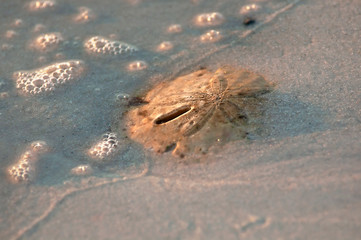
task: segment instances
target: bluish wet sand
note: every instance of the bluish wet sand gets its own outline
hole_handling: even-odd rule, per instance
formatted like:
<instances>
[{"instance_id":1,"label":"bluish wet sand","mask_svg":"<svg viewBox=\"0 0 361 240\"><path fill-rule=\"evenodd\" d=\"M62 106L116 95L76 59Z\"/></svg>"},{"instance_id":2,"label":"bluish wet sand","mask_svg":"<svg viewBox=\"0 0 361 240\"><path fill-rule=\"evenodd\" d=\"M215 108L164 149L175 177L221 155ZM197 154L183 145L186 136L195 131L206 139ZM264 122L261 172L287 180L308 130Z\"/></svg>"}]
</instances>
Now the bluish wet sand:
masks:
<instances>
[{"instance_id":1,"label":"bluish wet sand","mask_svg":"<svg viewBox=\"0 0 361 240\"><path fill-rule=\"evenodd\" d=\"M293 6L293 1L130 1L57 1L54 8L32 11L28 7L29 1L4 1L0 13L0 190L0 239L120 239L220 239L266 239L271 238L356 239L360 234L361 217L359 200L360 190L360 80L360 4L356 0L326 2L300 1ZM263 132L255 135L253 140L232 142L220 148L215 147L208 155L190 157L186 160L176 159L169 154L158 155L129 140L121 127L121 116L126 110L126 100L118 98L124 95L135 96L157 83L204 66L213 70L225 64L242 67L261 74L277 85L276 90L267 96L263 121ZM17 88L13 75L17 71L38 69L53 63L74 59L83 60L86 66L83 74L45 94L28 95ZM26 184L14 184L7 174L8 167L16 163L33 142L39 140L47 142L50 151L38 155L34 180ZM83 43L92 36L101 36L136 46L139 50L129 55L121 54L115 56L89 53ZM87 151L109 131L117 133L119 143L116 154L102 160L92 158ZM63 39L54 49L44 52L31 46L40 34L60 32ZM220 12L224 18L219 25L199 26L194 22L198 14ZM70 170L81 164L88 164L94 169L89 176L73 176ZM205 42L199 37L212 29L219 31L223 37L216 41ZM89 22L76 21L81 6L91 9ZM242 6L254 3L261 7L255 11L243 15L239 12ZM129 64L135 61L144 61L147 67L138 71L130 71ZM158 51L159 44L169 40L174 47L167 51ZM178 33L168 33L168 26L179 23L183 30ZM256 23L245 26L242 21L246 15L256 18Z\"/></svg>"}]
</instances>

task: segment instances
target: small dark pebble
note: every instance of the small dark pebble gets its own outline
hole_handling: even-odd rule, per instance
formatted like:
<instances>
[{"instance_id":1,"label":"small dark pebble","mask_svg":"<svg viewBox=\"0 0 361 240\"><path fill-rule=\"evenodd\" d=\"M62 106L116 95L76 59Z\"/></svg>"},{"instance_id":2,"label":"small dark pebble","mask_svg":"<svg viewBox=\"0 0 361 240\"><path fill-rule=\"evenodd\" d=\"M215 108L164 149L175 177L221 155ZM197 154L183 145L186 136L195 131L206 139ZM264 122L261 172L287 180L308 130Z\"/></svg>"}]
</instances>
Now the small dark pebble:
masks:
<instances>
[{"instance_id":1,"label":"small dark pebble","mask_svg":"<svg viewBox=\"0 0 361 240\"><path fill-rule=\"evenodd\" d=\"M129 100L128 105L129 106L137 106L148 103L148 102L143 99L144 98L138 97L133 97Z\"/></svg>"},{"instance_id":2,"label":"small dark pebble","mask_svg":"<svg viewBox=\"0 0 361 240\"><path fill-rule=\"evenodd\" d=\"M243 24L246 26L252 25L252 24L256 23L256 19L253 17L248 17L250 16L246 17L245 17L243 21Z\"/></svg>"}]
</instances>

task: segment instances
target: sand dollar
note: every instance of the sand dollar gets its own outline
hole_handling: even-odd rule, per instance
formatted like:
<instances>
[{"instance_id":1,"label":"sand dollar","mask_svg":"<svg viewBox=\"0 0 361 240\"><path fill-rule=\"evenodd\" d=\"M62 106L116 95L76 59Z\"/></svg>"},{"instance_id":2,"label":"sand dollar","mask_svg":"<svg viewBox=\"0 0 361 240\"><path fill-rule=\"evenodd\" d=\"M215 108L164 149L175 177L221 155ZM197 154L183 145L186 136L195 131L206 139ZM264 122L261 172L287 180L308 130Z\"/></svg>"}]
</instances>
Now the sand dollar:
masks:
<instances>
[{"instance_id":1,"label":"sand dollar","mask_svg":"<svg viewBox=\"0 0 361 240\"><path fill-rule=\"evenodd\" d=\"M206 152L211 145L217 142L226 142L233 140L245 138L250 128L250 118L257 109L259 96L270 91L274 86L259 75L244 69L235 69L231 67L223 67L214 72L204 69L179 77L172 81L161 83L148 92L143 99L147 103L130 110L127 115L128 133L132 139L143 144L146 148L151 148L158 152L162 153L173 149L173 154L181 156L190 151L197 151Z\"/></svg>"}]
</instances>

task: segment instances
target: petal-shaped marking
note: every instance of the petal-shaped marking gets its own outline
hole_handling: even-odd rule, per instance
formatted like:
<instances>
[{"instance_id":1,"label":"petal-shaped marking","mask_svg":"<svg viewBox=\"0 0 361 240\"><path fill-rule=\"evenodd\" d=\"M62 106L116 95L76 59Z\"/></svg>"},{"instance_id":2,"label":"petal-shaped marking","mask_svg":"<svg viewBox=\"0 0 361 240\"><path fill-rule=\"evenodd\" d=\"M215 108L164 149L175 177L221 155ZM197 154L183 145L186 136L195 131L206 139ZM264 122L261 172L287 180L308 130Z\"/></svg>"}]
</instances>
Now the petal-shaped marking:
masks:
<instances>
[{"instance_id":1,"label":"petal-shaped marking","mask_svg":"<svg viewBox=\"0 0 361 240\"><path fill-rule=\"evenodd\" d=\"M272 89L273 86L266 81L263 77L259 75L255 75L254 77L249 77L243 81L241 85L236 88L231 88L227 91L227 95L233 95L246 96L258 96L268 92Z\"/></svg>"},{"instance_id":2,"label":"petal-shaped marking","mask_svg":"<svg viewBox=\"0 0 361 240\"><path fill-rule=\"evenodd\" d=\"M219 107L222 112L228 121L233 124L238 126L240 125L244 125L247 121L248 118L246 112L239 106L231 101L227 100L228 101L224 101Z\"/></svg>"},{"instance_id":3,"label":"petal-shaped marking","mask_svg":"<svg viewBox=\"0 0 361 240\"><path fill-rule=\"evenodd\" d=\"M206 99L206 98L208 95L204 93L180 93L182 94L177 94L163 96L164 100L156 105L163 106L170 106L175 105L181 103L189 103Z\"/></svg>"},{"instance_id":4,"label":"petal-shaped marking","mask_svg":"<svg viewBox=\"0 0 361 240\"><path fill-rule=\"evenodd\" d=\"M271 91L271 88L267 89L264 87L240 87L242 88L231 90L233 91L229 91L227 94L231 95L230 97L238 96L239 97L256 97L262 95Z\"/></svg>"},{"instance_id":5,"label":"petal-shaped marking","mask_svg":"<svg viewBox=\"0 0 361 240\"><path fill-rule=\"evenodd\" d=\"M200 130L206 123L213 114L215 110L215 106L214 104L210 104L205 106L200 109L194 109L192 113L188 116L189 118L186 124L184 125L183 130L183 135L185 136L189 136L194 134Z\"/></svg>"},{"instance_id":6,"label":"petal-shaped marking","mask_svg":"<svg viewBox=\"0 0 361 240\"><path fill-rule=\"evenodd\" d=\"M214 74L210 80L211 92L213 94L220 94L224 92L227 88L228 85L227 80L224 75L222 69L218 69Z\"/></svg>"}]
</instances>

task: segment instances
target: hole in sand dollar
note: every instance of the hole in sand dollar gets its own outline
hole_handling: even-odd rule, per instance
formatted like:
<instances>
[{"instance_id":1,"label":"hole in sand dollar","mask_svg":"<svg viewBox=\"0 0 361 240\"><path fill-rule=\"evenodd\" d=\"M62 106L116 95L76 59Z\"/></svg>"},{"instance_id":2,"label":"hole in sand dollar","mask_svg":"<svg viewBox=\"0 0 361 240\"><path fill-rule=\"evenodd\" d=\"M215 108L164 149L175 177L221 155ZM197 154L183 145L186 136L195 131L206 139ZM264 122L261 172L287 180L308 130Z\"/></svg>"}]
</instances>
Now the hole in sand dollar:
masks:
<instances>
[{"instance_id":1,"label":"hole in sand dollar","mask_svg":"<svg viewBox=\"0 0 361 240\"><path fill-rule=\"evenodd\" d=\"M191 107L189 106L183 106L181 107L163 115L158 118L154 121L154 123L160 125L158 124L163 124L173 120L183 115L191 110Z\"/></svg>"}]
</instances>

